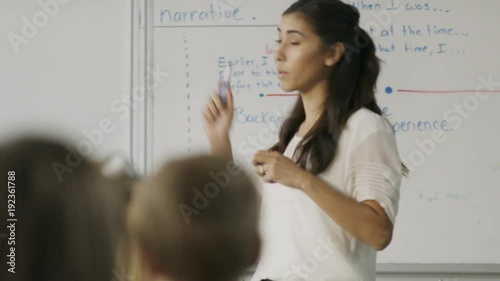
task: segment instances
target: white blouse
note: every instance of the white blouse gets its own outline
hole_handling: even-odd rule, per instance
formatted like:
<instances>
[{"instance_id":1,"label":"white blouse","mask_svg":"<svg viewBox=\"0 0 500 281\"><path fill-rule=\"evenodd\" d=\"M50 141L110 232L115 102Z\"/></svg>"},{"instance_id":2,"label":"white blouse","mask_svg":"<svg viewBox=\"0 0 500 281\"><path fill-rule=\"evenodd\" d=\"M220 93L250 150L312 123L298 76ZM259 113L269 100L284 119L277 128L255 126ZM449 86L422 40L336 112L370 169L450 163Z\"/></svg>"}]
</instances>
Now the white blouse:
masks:
<instances>
[{"instance_id":1,"label":"white blouse","mask_svg":"<svg viewBox=\"0 0 500 281\"><path fill-rule=\"evenodd\" d=\"M266 183L263 187L263 197L261 213L261 233L263 241L261 258L252 281L259 281L267 278L273 280L311 280L318 281L335 280L350 281L359 280L368 281L375 280L376 250L356 239L345 231L306 195L302 191L276 183L270 184ZM351 116L339 140L336 157L327 170L318 175L334 189L348 197L353 198L359 202L367 200L376 200L384 209L394 224L398 208L399 191L402 175L402 168L393 131L387 120L367 109L360 109ZM288 145L284 155L291 159L301 138L295 136Z\"/></svg>"}]
</instances>

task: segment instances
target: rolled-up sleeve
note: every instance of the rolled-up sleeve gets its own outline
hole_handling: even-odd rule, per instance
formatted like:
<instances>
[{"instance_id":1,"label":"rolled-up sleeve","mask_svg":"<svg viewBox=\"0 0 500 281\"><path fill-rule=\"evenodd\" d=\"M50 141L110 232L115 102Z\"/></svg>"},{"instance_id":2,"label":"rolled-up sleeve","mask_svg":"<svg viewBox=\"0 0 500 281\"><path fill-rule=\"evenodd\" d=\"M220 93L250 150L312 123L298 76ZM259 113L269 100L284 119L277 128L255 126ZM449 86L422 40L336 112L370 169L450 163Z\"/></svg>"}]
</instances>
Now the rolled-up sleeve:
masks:
<instances>
[{"instance_id":1,"label":"rolled-up sleeve","mask_svg":"<svg viewBox=\"0 0 500 281\"><path fill-rule=\"evenodd\" d=\"M383 208L394 225L397 213L400 194L400 187L402 176L402 167L398 151L394 134L388 123L381 118L367 118L361 121L358 128L359 133L355 134L355 138L352 143L348 164L346 182L349 190L351 190L353 198L359 202L370 200L378 202Z\"/></svg>"}]
</instances>

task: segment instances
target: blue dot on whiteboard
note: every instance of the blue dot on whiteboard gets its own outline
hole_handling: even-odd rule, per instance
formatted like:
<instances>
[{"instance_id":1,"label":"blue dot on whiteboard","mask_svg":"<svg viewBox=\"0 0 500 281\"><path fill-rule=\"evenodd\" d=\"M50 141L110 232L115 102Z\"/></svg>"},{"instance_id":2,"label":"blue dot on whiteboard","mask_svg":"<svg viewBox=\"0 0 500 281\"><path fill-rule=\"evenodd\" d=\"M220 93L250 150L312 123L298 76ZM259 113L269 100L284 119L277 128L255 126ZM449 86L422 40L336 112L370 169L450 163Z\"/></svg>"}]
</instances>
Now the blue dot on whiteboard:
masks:
<instances>
[{"instance_id":1,"label":"blue dot on whiteboard","mask_svg":"<svg viewBox=\"0 0 500 281\"><path fill-rule=\"evenodd\" d=\"M264 93L260 93L259 95L260 97L264 97L265 96Z\"/></svg>"},{"instance_id":2,"label":"blue dot on whiteboard","mask_svg":"<svg viewBox=\"0 0 500 281\"><path fill-rule=\"evenodd\" d=\"M256 20L256 17L251 18L254 20Z\"/></svg>"},{"instance_id":3,"label":"blue dot on whiteboard","mask_svg":"<svg viewBox=\"0 0 500 281\"><path fill-rule=\"evenodd\" d=\"M392 87L387 87L386 86L385 91L387 94L392 94L393 92L393 91Z\"/></svg>"}]
</instances>

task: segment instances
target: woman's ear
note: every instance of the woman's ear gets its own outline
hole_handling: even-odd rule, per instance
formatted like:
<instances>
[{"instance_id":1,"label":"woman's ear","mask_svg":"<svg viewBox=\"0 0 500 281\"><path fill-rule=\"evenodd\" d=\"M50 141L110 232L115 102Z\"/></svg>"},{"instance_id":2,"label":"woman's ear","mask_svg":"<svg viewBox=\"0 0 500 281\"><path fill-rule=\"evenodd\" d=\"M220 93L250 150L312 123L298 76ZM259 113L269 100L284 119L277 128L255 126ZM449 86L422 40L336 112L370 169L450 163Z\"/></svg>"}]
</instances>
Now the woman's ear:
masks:
<instances>
[{"instance_id":1,"label":"woman's ear","mask_svg":"<svg viewBox=\"0 0 500 281\"><path fill-rule=\"evenodd\" d=\"M325 66L330 67L336 64L341 58L344 55L345 51L345 46L342 42L338 42L334 44L333 44L328 47L327 54L325 60Z\"/></svg>"}]
</instances>

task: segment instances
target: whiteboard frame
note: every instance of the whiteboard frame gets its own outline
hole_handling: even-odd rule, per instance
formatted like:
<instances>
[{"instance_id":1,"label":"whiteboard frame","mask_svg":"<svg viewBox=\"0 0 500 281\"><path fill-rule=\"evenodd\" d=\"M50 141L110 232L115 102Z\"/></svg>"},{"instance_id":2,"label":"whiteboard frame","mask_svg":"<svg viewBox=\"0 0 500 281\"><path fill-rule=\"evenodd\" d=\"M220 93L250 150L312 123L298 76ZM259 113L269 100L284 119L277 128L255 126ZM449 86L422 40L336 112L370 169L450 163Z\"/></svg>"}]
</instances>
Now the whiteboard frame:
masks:
<instances>
[{"instance_id":1,"label":"whiteboard frame","mask_svg":"<svg viewBox=\"0 0 500 281\"><path fill-rule=\"evenodd\" d=\"M131 107L131 161L134 168L139 175L146 175L152 173L152 165L153 141L154 137L153 130L153 107L154 102L153 97L154 93L152 85L152 72L154 69L153 52L152 45L153 41L152 18L152 2L147 0L132 0L132 16L133 20L132 31L132 68L131 99L135 89L144 89L144 101L139 103L137 107Z\"/></svg>"},{"instance_id":2,"label":"whiteboard frame","mask_svg":"<svg viewBox=\"0 0 500 281\"><path fill-rule=\"evenodd\" d=\"M406 264L385 263L381 264L377 264L376 270L378 274L390 275L394 274L415 275L429 274L438 275L473 275L496 276L500 277L500 264Z\"/></svg>"}]
</instances>

